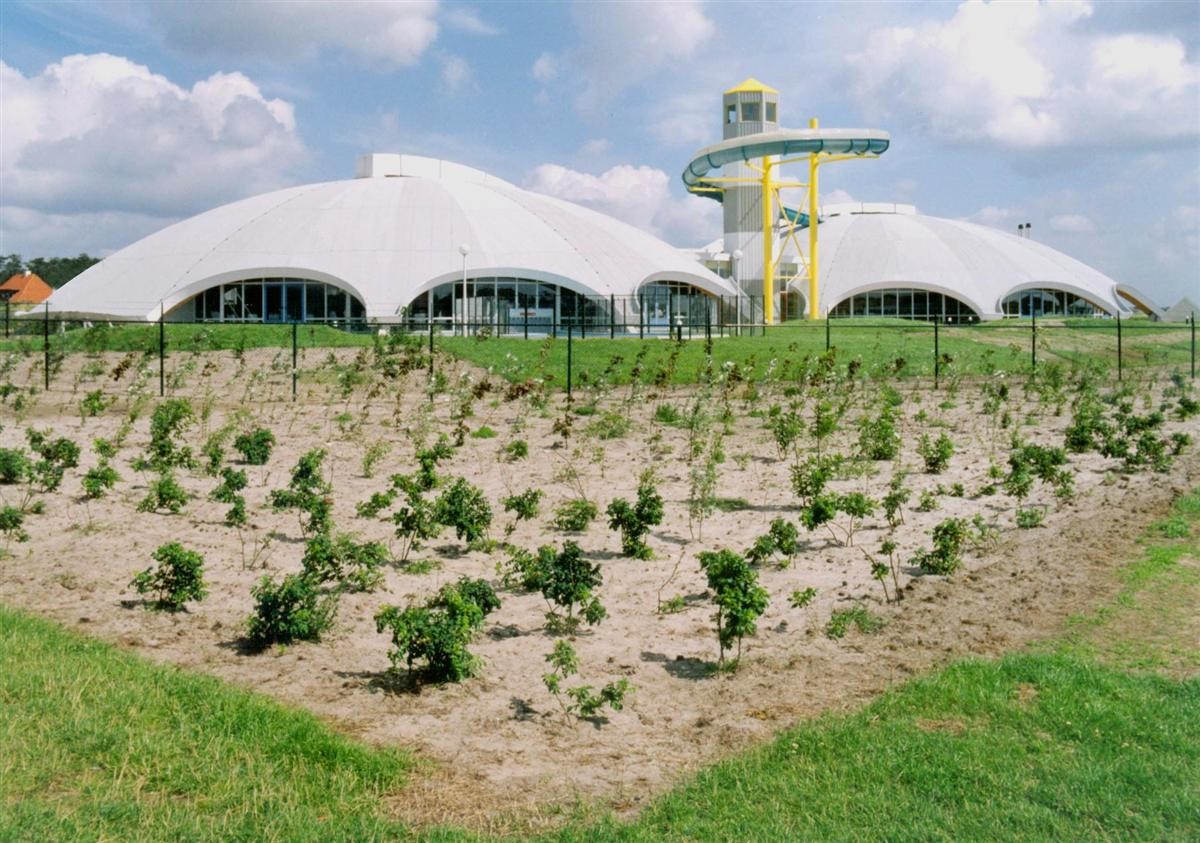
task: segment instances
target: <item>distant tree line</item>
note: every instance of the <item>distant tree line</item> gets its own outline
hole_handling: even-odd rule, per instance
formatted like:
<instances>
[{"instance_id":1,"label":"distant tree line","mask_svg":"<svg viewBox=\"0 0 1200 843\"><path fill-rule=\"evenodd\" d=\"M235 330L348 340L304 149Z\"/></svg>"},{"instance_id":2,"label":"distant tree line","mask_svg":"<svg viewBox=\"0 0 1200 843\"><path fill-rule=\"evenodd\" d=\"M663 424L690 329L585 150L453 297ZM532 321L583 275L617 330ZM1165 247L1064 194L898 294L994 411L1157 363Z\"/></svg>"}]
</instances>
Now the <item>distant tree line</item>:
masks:
<instances>
[{"instance_id":1,"label":"distant tree line","mask_svg":"<svg viewBox=\"0 0 1200 843\"><path fill-rule=\"evenodd\" d=\"M40 277L53 288L58 288L91 266L99 262L99 258L82 253L75 257L35 258L25 261L18 254L0 255L0 282L27 269Z\"/></svg>"}]
</instances>

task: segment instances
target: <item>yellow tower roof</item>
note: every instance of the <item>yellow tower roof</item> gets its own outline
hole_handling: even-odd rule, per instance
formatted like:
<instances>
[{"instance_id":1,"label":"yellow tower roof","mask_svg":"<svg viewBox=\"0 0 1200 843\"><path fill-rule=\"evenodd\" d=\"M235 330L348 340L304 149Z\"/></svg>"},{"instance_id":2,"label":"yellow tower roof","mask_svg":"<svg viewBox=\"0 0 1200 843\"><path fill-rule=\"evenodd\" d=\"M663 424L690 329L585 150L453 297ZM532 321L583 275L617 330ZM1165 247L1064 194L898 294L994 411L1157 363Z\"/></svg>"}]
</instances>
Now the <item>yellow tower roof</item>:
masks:
<instances>
[{"instance_id":1,"label":"yellow tower roof","mask_svg":"<svg viewBox=\"0 0 1200 843\"><path fill-rule=\"evenodd\" d=\"M766 85L753 77L749 77L738 85L723 92L726 94L749 92L756 92L776 94L780 93L775 89Z\"/></svg>"}]
</instances>

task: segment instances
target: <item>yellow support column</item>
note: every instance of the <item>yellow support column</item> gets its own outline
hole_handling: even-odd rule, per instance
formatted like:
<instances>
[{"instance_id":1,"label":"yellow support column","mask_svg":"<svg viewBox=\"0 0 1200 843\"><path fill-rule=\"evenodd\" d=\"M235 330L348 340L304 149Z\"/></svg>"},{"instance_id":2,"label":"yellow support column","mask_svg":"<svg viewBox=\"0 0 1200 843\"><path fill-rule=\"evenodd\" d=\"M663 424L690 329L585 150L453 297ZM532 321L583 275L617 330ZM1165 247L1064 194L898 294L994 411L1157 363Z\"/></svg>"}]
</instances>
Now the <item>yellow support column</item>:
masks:
<instances>
[{"instance_id":1,"label":"yellow support column","mask_svg":"<svg viewBox=\"0 0 1200 843\"><path fill-rule=\"evenodd\" d=\"M763 234L763 276L764 322L771 325L774 321L773 246L773 229L771 183L771 162L769 156L764 156L762 160L762 194Z\"/></svg>"},{"instance_id":2,"label":"yellow support column","mask_svg":"<svg viewBox=\"0 0 1200 843\"><path fill-rule=\"evenodd\" d=\"M819 318L818 290L818 153L814 152L810 157L809 162L808 196L809 204L809 319L814 320ZM815 117L810 119L810 128L814 129L818 128L818 121Z\"/></svg>"}]
</instances>

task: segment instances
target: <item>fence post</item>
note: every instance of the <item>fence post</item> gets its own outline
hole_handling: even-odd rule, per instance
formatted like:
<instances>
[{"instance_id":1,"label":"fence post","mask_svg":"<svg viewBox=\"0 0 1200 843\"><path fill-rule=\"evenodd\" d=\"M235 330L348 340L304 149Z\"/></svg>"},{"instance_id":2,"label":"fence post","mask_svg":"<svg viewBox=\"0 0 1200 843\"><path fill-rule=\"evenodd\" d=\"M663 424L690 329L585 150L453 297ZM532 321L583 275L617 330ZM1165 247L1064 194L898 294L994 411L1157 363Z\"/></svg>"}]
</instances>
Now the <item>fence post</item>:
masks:
<instances>
[{"instance_id":1,"label":"fence post","mask_svg":"<svg viewBox=\"0 0 1200 843\"><path fill-rule=\"evenodd\" d=\"M429 367L428 365L429 377L432 379L434 372L434 322L431 312L429 315Z\"/></svg>"},{"instance_id":2,"label":"fence post","mask_svg":"<svg viewBox=\"0 0 1200 843\"><path fill-rule=\"evenodd\" d=\"M643 296L639 298L639 339L644 340L645 332L645 300Z\"/></svg>"},{"instance_id":3,"label":"fence post","mask_svg":"<svg viewBox=\"0 0 1200 843\"><path fill-rule=\"evenodd\" d=\"M567 400L570 401L572 396L572 347L573 325L567 324L567 355L566 378Z\"/></svg>"},{"instance_id":4,"label":"fence post","mask_svg":"<svg viewBox=\"0 0 1200 843\"><path fill-rule=\"evenodd\" d=\"M6 338L10 336L10 315L11 303L7 298L5 301L5 336Z\"/></svg>"},{"instance_id":5,"label":"fence post","mask_svg":"<svg viewBox=\"0 0 1200 843\"><path fill-rule=\"evenodd\" d=\"M610 293L610 339L615 339L615 295Z\"/></svg>"},{"instance_id":6,"label":"fence post","mask_svg":"<svg viewBox=\"0 0 1200 843\"><path fill-rule=\"evenodd\" d=\"M1123 380L1123 358L1122 335L1121 317L1119 309L1116 314L1117 337L1118 379L1119 381Z\"/></svg>"},{"instance_id":7,"label":"fence post","mask_svg":"<svg viewBox=\"0 0 1200 843\"><path fill-rule=\"evenodd\" d=\"M831 322L829 314L827 314L825 322L825 351L828 352L831 346Z\"/></svg>"},{"instance_id":8,"label":"fence post","mask_svg":"<svg viewBox=\"0 0 1200 843\"><path fill-rule=\"evenodd\" d=\"M159 339L160 397L165 396L165 332L164 309L163 304L160 300Z\"/></svg>"},{"instance_id":9,"label":"fence post","mask_svg":"<svg viewBox=\"0 0 1200 843\"><path fill-rule=\"evenodd\" d=\"M50 387L50 355L49 332L49 306L47 301L44 311L44 328L43 332L44 346L44 387L47 392Z\"/></svg>"},{"instance_id":10,"label":"fence post","mask_svg":"<svg viewBox=\"0 0 1200 843\"><path fill-rule=\"evenodd\" d=\"M1196 378L1196 317L1195 311L1192 311L1191 316L1191 376L1193 380Z\"/></svg>"},{"instance_id":11,"label":"fence post","mask_svg":"<svg viewBox=\"0 0 1200 843\"><path fill-rule=\"evenodd\" d=\"M528 330L529 308L527 304L522 308L523 318L523 335L524 339L528 340Z\"/></svg>"},{"instance_id":12,"label":"fence post","mask_svg":"<svg viewBox=\"0 0 1200 843\"><path fill-rule=\"evenodd\" d=\"M940 387L940 355L939 332L939 322L935 316L934 321L934 355L935 359L934 364L935 386L935 391Z\"/></svg>"},{"instance_id":13,"label":"fence post","mask_svg":"<svg viewBox=\"0 0 1200 843\"><path fill-rule=\"evenodd\" d=\"M297 397L298 369L298 323L294 320L291 326L292 362L292 400L295 401Z\"/></svg>"},{"instance_id":14,"label":"fence post","mask_svg":"<svg viewBox=\"0 0 1200 843\"><path fill-rule=\"evenodd\" d=\"M1036 375L1037 359L1037 351L1036 347L1037 337L1036 311L1031 304L1031 373Z\"/></svg>"}]
</instances>

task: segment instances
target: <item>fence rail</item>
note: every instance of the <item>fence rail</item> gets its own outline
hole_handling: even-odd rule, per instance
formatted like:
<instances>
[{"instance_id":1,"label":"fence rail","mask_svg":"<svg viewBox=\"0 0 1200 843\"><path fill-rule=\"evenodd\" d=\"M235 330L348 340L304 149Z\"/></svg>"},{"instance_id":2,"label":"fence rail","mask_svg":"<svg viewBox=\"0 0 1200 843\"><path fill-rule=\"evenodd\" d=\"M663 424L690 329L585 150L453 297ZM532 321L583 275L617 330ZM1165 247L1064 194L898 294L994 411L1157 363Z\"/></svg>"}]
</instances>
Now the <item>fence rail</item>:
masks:
<instances>
[{"instance_id":1,"label":"fence rail","mask_svg":"<svg viewBox=\"0 0 1200 843\"><path fill-rule=\"evenodd\" d=\"M1196 321L1172 324L1123 319L1014 319L972 324L885 319L834 319L765 325L760 321L713 321L709 310L700 322L678 316L670 325L622 325L611 321L606 330L574 320L547 322L540 331L496 332L494 320L468 323L428 320L423 324L363 321L343 324L90 321L60 319L44 311L6 320L0 351L42 356L44 387L49 390L56 371L70 354L133 353L158 357L159 394L168 390L166 361L174 354L210 351L240 354L251 348L278 349L282 368L290 351L292 395L297 391L301 350L370 346L382 337L403 337L431 352L447 352L487 367L503 369L505 357L518 361L505 376L521 377L538 355L567 392L605 366L624 373L644 345L660 354L673 342L688 348L687 359L711 356L713 364L761 370L770 362L835 350L841 358L861 358L865 365L886 367L897 374L931 376L935 389L947 373L985 375L999 372L1030 374L1045 366L1092 363L1114 371L1118 380L1133 371L1161 367L1196 377Z\"/></svg>"}]
</instances>

